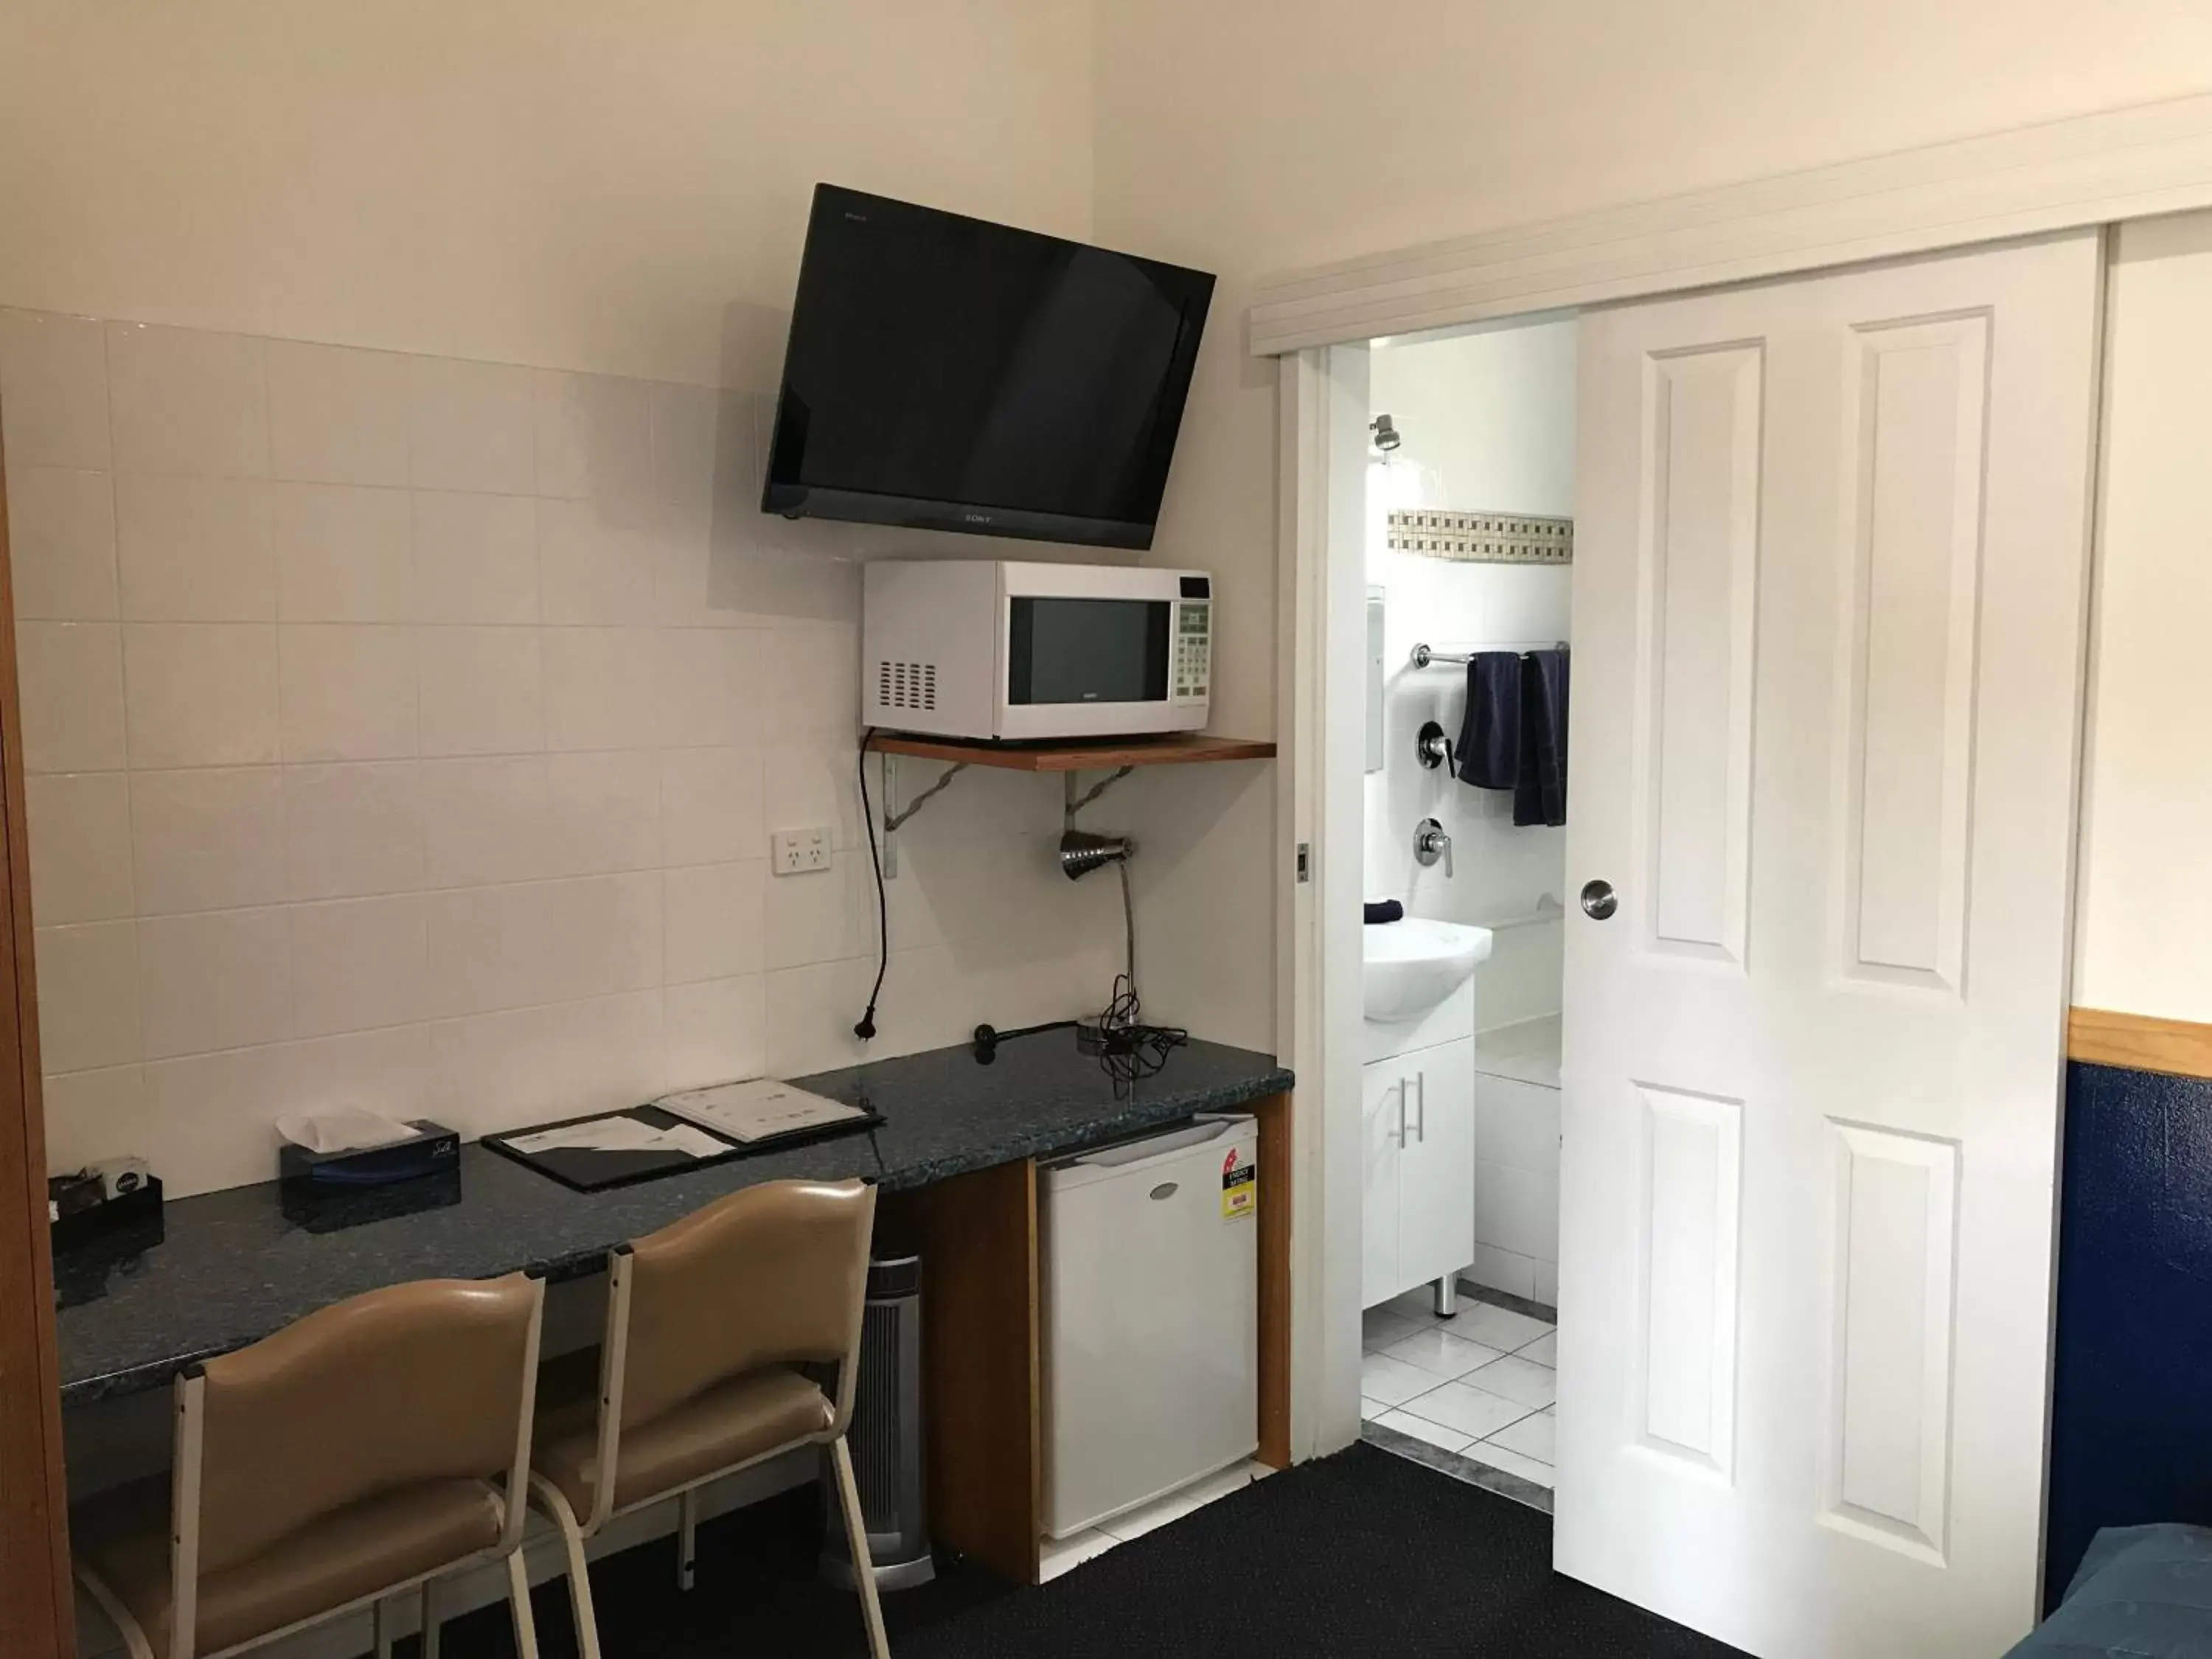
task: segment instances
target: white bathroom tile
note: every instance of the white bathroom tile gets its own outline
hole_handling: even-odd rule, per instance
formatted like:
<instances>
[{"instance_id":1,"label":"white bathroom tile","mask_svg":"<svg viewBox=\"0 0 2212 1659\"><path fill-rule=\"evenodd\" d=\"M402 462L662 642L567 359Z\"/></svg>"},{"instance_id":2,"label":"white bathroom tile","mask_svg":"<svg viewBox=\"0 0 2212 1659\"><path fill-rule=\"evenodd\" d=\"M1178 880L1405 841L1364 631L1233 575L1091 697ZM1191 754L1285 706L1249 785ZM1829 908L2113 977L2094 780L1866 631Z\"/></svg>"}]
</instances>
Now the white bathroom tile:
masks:
<instances>
[{"instance_id":1,"label":"white bathroom tile","mask_svg":"<svg viewBox=\"0 0 2212 1659\"><path fill-rule=\"evenodd\" d=\"M775 969L870 955L878 947L873 884L865 855L835 854L830 870L769 877L761 922L765 967ZM902 933L898 941L903 948L921 942Z\"/></svg>"},{"instance_id":2,"label":"white bathroom tile","mask_svg":"<svg viewBox=\"0 0 2212 1659\"><path fill-rule=\"evenodd\" d=\"M1393 1407L1363 1395L1360 1401L1360 1413L1363 1420L1376 1420L1395 1410Z\"/></svg>"},{"instance_id":3,"label":"white bathroom tile","mask_svg":"<svg viewBox=\"0 0 2212 1659\"><path fill-rule=\"evenodd\" d=\"M1252 1466L1246 1463L1214 1474L1102 1523L1100 1528L1125 1543L1184 1517L1250 1485L1255 1477Z\"/></svg>"},{"instance_id":4,"label":"white bathroom tile","mask_svg":"<svg viewBox=\"0 0 2212 1659\"><path fill-rule=\"evenodd\" d=\"M662 994L658 989L569 1003L548 1010L546 1116L563 1117L634 1105L666 1091Z\"/></svg>"},{"instance_id":5,"label":"white bathroom tile","mask_svg":"<svg viewBox=\"0 0 2212 1659\"><path fill-rule=\"evenodd\" d=\"M1444 1381L1460 1378L1501 1357L1498 1350L1458 1338L1439 1328L1431 1328L1413 1333L1380 1350L1387 1357L1413 1365Z\"/></svg>"},{"instance_id":6,"label":"white bathroom tile","mask_svg":"<svg viewBox=\"0 0 2212 1659\"><path fill-rule=\"evenodd\" d=\"M665 978L670 984L758 974L763 968L763 913L767 889L771 884L764 859L736 863L685 866L669 870L664 874Z\"/></svg>"},{"instance_id":7,"label":"white bathroom tile","mask_svg":"<svg viewBox=\"0 0 2212 1659\"><path fill-rule=\"evenodd\" d=\"M59 1073L127 1064L141 1057L141 1025L135 924L128 921L64 927L39 927L34 933L42 1069Z\"/></svg>"},{"instance_id":8,"label":"white bathroom tile","mask_svg":"<svg viewBox=\"0 0 2212 1659\"><path fill-rule=\"evenodd\" d=\"M596 750L654 746L654 634L651 629L572 627L544 629L545 741L548 750Z\"/></svg>"},{"instance_id":9,"label":"white bathroom tile","mask_svg":"<svg viewBox=\"0 0 2212 1659\"><path fill-rule=\"evenodd\" d=\"M1529 1413L1529 1406L1473 1386L1469 1381L1449 1382L1411 1401L1404 1409L1425 1419L1478 1438L1492 1434Z\"/></svg>"},{"instance_id":10,"label":"white bathroom tile","mask_svg":"<svg viewBox=\"0 0 2212 1659\"><path fill-rule=\"evenodd\" d=\"M871 1055L908 1053L958 1042L975 1024L975 987L957 973L951 950L942 945L893 953L877 1014L878 1035L873 1044L860 1043L852 1029L866 1004L877 967L872 960L861 957L766 974L769 1070L778 1075L794 1076L859 1062Z\"/></svg>"},{"instance_id":11,"label":"white bathroom tile","mask_svg":"<svg viewBox=\"0 0 2212 1659\"><path fill-rule=\"evenodd\" d=\"M544 741L544 701L539 629L532 628L455 626L424 628L418 635L421 752L427 756L529 753L542 750Z\"/></svg>"},{"instance_id":12,"label":"white bathroom tile","mask_svg":"<svg viewBox=\"0 0 2212 1659\"><path fill-rule=\"evenodd\" d=\"M115 624L21 621L16 626L17 671L21 705L25 767L28 773L120 769L125 760L123 672L119 629Z\"/></svg>"},{"instance_id":13,"label":"white bathroom tile","mask_svg":"<svg viewBox=\"0 0 2212 1659\"><path fill-rule=\"evenodd\" d=\"M536 376L535 398L538 490L544 497L637 501L648 495L653 477L647 381L611 376L546 371Z\"/></svg>"},{"instance_id":14,"label":"white bathroom tile","mask_svg":"<svg viewBox=\"0 0 2212 1659\"><path fill-rule=\"evenodd\" d=\"M23 619L113 620L120 613L115 547L114 486L108 474L56 468L12 466L7 480L10 559L17 617Z\"/></svg>"},{"instance_id":15,"label":"white bathroom tile","mask_svg":"<svg viewBox=\"0 0 2212 1659\"><path fill-rule=\"evenodd\" d=\"M1454 1334L1509 1353L1546 1334L1552 1328L1543 1321L1488 1304L1462 1299L1457 1314L1443 1326Z\"/></svg>"},{"instance_id":16,"label":"white bathroom tile","mask_svg":"<svg viewBox=\"0 0 2212 1659\"><path fill-rule=\"evenodd\" d=\"M107 354L114 465L119 470L257 478L270 475L270 419L264 341L255 337L208 331L111 322L107 326Z\"/></svg>"},{"instance_id":17,"label":"white bathroom tile","mask_svg":"<svg viewBox=\"0 0 2212 1659\"><path fill-rule=\"evenodd\" d=\"M420 776L415 762L389 762L286 766L282 771L289 897L302 901L404 892L423 885L424 842Z\"/></svg>"},{"instance_id":18,"label":"white bathroom tile","mask_svg":"<svg viewBox=\"0 0 2212 1659\"><path fill-rule=\"evenodd\" d=\"M416 631L405 626L287 623L280 627L282 739L284 758L290 762L368 760L412 757L418 745Z\"/></svg>"},{"instance_id":19,"label":"white bathroom tile","mask_svg":"<svg viewBox=\"0 0 2212 1659\"><path fill-rule=\"evenodd\" d=\"M1384 1412L1373 1419L1378 1426L1392 1430L1447 1452L1458 1452L1473 1443L1473 1437L1400 1410Z\"/></svg>"},{"instance_id":20,"label":"white bathroom tile","mask_svg":"<svg viewBox=\"0 0 2212 1659\"><path fill-rule=\"evenodd\" d=\"M362 1107L405 1122L434 1114L436 1091L431 1069L431 1026L419 1024L313 1038L279 1045L276 1050L278 1084L286 1111L319 1112L343 1106Z\"/></svg>"},{"instance_id":21,"label":"white bathroom tile","mask_svg":"<svg viewBox=\"0 0 2212 1659\"><path fill-rule=\"evenodd\" d=\"M546 757L544 820L541 836L546 875L570 876L634 871L659 866L661 860L660 788L658 756L647 750L562 753Z\"/></svg>"},{"instance_id":22,"label":"white bathroom tile","mask_svg":"<svg viewBox=\"0 0 2212 1659\"><path fill-rule=\"evenodd\" d=\"M295 905L289 910L295 1030L300 1036L309 1037L413 1023L424 1015L427 929L423 899L417 895Z\"/></svg>"},{"instance_id":23,"label":"white bathroom tile","mask_svg":"<svg viewBox=\"0 0 2212 1659\"><path fill-rule=\"evenodd\" d=\"M1556 1416L1551 1409L1534 1413L1496 1432L1487 1442L1549 1465L1556 1462Z\"/></svg>"},{"instance_id":24,"label":"white bathroom tile","mask_svg":"<svg viewBox=\"0 0 2212 1659\"><path fill-rule=\"evenodd\" d=\"M264 483L232 478L123 473L115 481L117 550L123 616L128 620L164 622L247 622L275 619L277 592L270 488Z\"/></svg>"},{"instance_id":25,"label":"white bathroom tile","mask_svg":"<svg viewBox=\"0 0 2212 1659\"><path fill-rule=\"evenodd\" d=\"M428 962L426 988L428 1012L438 1017L496 1012L544 1002L547 978L548 905L543 884L458 888L425 895Z\"/></svg>"},{"instance_id":26,"label":"white bathroom tile","mask_svg":"<svg viewBox=\"0 0 2212 1659\"><path fill-rule=\"evenodd\" d=\"M547 1038L557 1010L531 1008L432 1022L428 1027L433 1093L428 1115L471 1138L547 1120L550 1066Z\"/></svg>"},{"instance_id":27,"label":"white bathroom tile","mask_svg":"<svg viewBox=\"0 0 2212 1659\"><path fill-rule=\"evenodd\" d=\"M832 824L838 850L866 848L858 776L857 751L848 734L828 740L801 743L771 739L762 750L763 811L769 825L788 827ZM879 822L884 806L878 765L871 762L869 786ZM918 770L924 787L935 777L935 769L908 768L902 782L910 800Z\"/></svg>"},{"instance_id":28,"label":"white bathroom tile","mask_svg":"<svg viewBox=\"0 0 2212 1659\"><path fill-rule=\"evenodd\" d=\"M661 872L657 871L550 882L544 884L545 924L544 987L548 1000L565 1001L659 987L664 978L664 900Z\"/></svg>"},{"instance_id":29,"label":"white bathroom tile","mask_svg":"<svg viewBox=\"0 0 2212 1659\"><path fill-rule=\"evenodd\" d=\"M43 926L125 919L136 913L128 783L122 773L33 775L26 780L29 857L34 922Z\"/></svg>"},{"instance_id":30,"label":"white bathroom tile","mask_svg":"<svg viewBox=\"0 0 2212 1659\"><path fill-rule=\"evenodd\" d=\"M759 684L761 729L788 742L808 734L845 740L857 729L859 708L859 652L857 627L842 623L787 624L761 631Z\"/></svg>"},{"instance_id":31,"label":"white bathroom tile","mask_svg":"<svg viewBox=\"0 0 2212 1659\"><path fill-rule=\"evenodd\" d=\"M1478 1242L1474 1246L1470 1266L1462 1273L1463 1279L1524 1299L1544 1301L1538 1290L1537 1264L1531 1259L1490 1244Z\"/></svg>"},{"instance_id":32,"label":"white bathroom tile","mask_svg":"<svg viewBox=\"0 0 2212 1659\"><path fill-rule=\"evenodd\" d=\"M1535 1285L1534 1299L1548 1306L1556 1306L1559 1300L1558 1264L1554 1261L1541 1261L1535 1264Z\"/></svg>"},{"instance_id":33,"label":"white bathroom tile","mask_svg":"<svg viewBox=\"0 0 2212 1659\"><path fill-rule=\"evenodd\" d=\"M1463 1379L1472 1386L1517 1402L1534 1411L1549 1407L1556 1399L1557 1382L1555 1370L1516 1356L1506 1356L1489 1362Z\"/></svg>"},{"instance_id":34,"label":"white bathroom tile","mask_svg":"<svg viewBox=\"0 0 2212 1659\"><path fill-rule=\"evenodd\" d=\"M1359 1388L1363 1396L1392 1406L1401 1405L1437 1388L1440 1380L1434 1375L1407 1362L1380 1353L1363 1354Z\"/></svg>"},{"instance_id":35,"label":"white bathroom tile","mask_svg":"<svg viewBox=\"0 0 2212 1659\"><path fill-rule=\"evenodd\" d=\"M283 805L280 777L273 767L139 772L131 779L130 799L138 913L149 916L277 903L287 896Z\"/></svg>"},{"instance_id":36,"label":"white bathroom tile","mask_svg":"<svg viewBox=\"0 0 2212 1659\"><path fill-rule=\"evenodd\" d=\"M283 1044L266 1044L165 1060L145 1066L150 1161L164 1180L166 1195L178 1198L269 1179L276 1173L280 1142L274 1120L293 1108Z\"/></svg>"},{"instance_id":37,"label":"white bathroom tile","mask_svg":"<svg viewBox=\"0 0 2212 1659\"><path fill-rule=\"evenodd\" d=\"M763 763L759 750L745 748L665 749L659 755L665 862L672 866L729 861L764 855L766 842L763 795Z\"/></svg>"},{"instance_id":38,"label":"white bathroom tile","mask_svg":"<svg viewBox=\"0 0 2212 1659\"><path fill-rule=\"evenodd\" d=\"M406 623L415 614L415 582L409 495L400 490L329 484L289 483L271 486L273 536L278 579L278 616L293 623Z\"/></svg>"},{"instance_id":39,"label":"white bathroom tile","mask_svg":"<svg viewBox=\"0 0 2212 1659\"><path fill-rule=\"evenodd\" d=\"M1518 1356L1537 1364L1555 1368L1557 1364L1557 1332L1553 1331L1518 1350Z\"/></svg>"},{"instance_id":40,"label":"white bathroom tile","mask_svg":"<svg viewBox=\"0 0 2212 1659\"><path fill-rule=\"evenodd\" d=\"M1474 1165L1477 1240L1536 1261L1556 1261L1558 1253L1558 1175L1516 1169L1478 1158Z\"/></svg>"},{"instance_id":41,"label":"white bathroom tile","mask_svg":"<svg viewBox=\"0 0 2212 1659\"><path fill-rule=\"evenodd\" d=\"M47 1172L70 1173L97 1160L148 1156L149 1142L147 1095L143 1069L135 1064L45 1078L42 1089Z\"/></svg>"},{"instance_id":42,"label":"white bathroom tile","mask_svg":"<svg viewBox=\"0 0 2212 1659\"><path fill-rule=\"evenodd\" d=\"M1366 1309L1363 1313L1362 1333L1363 1349L1370 1352L1382 1352L1421 1328L1416 1322L1405 1318L1383 1307Z\"/></svg>"},{"instance_id":43,"label":"white bathroom tile","mask_svg":"<svg viewBox=\"0 0 2212 1659\"><path fill-rule=\"evenodd\" d=\"M766 1070L765 990L760 975L669 985L663 994L667 1089L684 1089L758 1076Z\"/></svg>"},{"instance_id":44,"label":"white bathroom tile","mask_svg":"<svg viewBox=\"0 0 2212 1659\"><path fill-rule=\"evenodd\" d=\"M662 629L657 633L655 647L657 739L663 747L730 745L751 740L758 732L758 633L755 630L685 629Z\"/></svg>"},{"instance_id":45,"label":"white bathroom tile","mask_svg":"<svg viewBox=\"0 0 2212 1659\"><path fill-rule=\"evenodd\" d=\"M545 873L543 843L547 785L544 757L521 756L424 761L420 769L424 886L446 888L525 880Z\"/></svg>"},{"instance_id":46,"label":"white bathroom tile","mask_svg":"<svg viewBox=\"0 0 2212 1659\"><path fill-rule=\"evenodd\" d=\"M655 554L649 505L635 499L616 502L546 500L538 503L538 537L543 615L547 623L596 626L647 624L655 618Z\"/></svg>"},{"instance_id":47,"label":"white bathroom tile","mask_svg":"<svg viewBox=\"0 0 2212 1659\"><path fill-rule=\"evenodd\" d=\"M1554 1486L1557 1474L1552 1464L1521 1455L1493 1440L1479 1440L1463 1446L1460 1455L1548 1490Z\"/></svg>"},{"instance_id":48,"label":"white bathroom tile","mask_svg":"<svg viewBox=\"0 0 2212 1659\"><path fill-rule=\"evenodd\" d=\"M1038 1583L1047 1584L1085 1562L1108 1553L1121 1541L1109 1534L1093 1529L1075 1533L1062 1540L1045 1539L1040 1542Z\"/></svg>"},{"instance_id":49,"label":"white bathroom tile","mask_svg":"<svg viewBox=\"0 0 2212 1659\"><path fill-rule=\"evenodd\" d=\"M655 572L655 615L662 624L672 627L718 629L758 625L757 620L744 609L738 572L746 556L726 511L720 515L709 501L692 506L657 500L653 505L652 532Z\"/></svg>"},{"instance_id":50,"label":"white bathroom tile","mask_svg":"<svg viewBox=\"0 0 2212 1659\"><path fill-rule=\"evenodd\" d=\"M4 444L8 468L48 466L99 470L110 465L108 393L106 346L102 325L96 320L39 312L0 309L0 418L4 418Z\"/></svg>"},{"instance_id":51,"label":"white bathroom tile","mask_svg":"<svg viewBox=\"0 0 2212 1659\"><path fill-rule=\"evenodd\" d=\"M711 507L715 493L716 463L724 420L745 423L749 441L750 423L743 406L716 388L656 382L648 389L652 474L654 495L664 502L686 506Z\"/></svg>"},{"instance_id":52,"label":"white bathroom tile","mask_svg":"<svg viewBox=\"0 0 2212 1659\"><path fill-rule=\"evenodd\" d=\"M265 348L270 407L271 476L283 479L368 485L404 485L407 481L408 359L398 354L272 339Z\"/></svg>"},{"instance_id":53,"label":"white bathroom tile","mask_svg":"<svg viewBox=\"0 0 2212 1659\"><path fill-rule=\"evenodd\" d=\"M422 621L433 623L523 624L540 621L537 502L522 496L418 490L411 494L410 505L416 612Z\"/></svg>"},{"instance_id":54,"label":"white bathroom tile","mask_svg":"<svg viewBox=\"0 0 2212 1659\"><path fill-rule=\"evenodd\" d=\"M282 907L144 919L138 925L138 960L144 1048L149 1060L278 1042L292 1035L290 963L286 913Z\"/></svg>"},{"instance_id":55,"label":"white bathroom tile","mask_svg":"<svg viewBox=\"0 0 2212 1659\"><path fill-rule=\"evenodd\" d=\"M1478 1075L1474 1086L1478 1135L1477 1156L1480 1159L1547 1176L1556 1183L1559 1164L1560 1131L1559 1090L1510 1079Z\"/></svg>"},{"instance_id":56,"label":"white bathroom tile","mask_svg":"<svg viewBox=\"0 0 2212 1659\"><path fill-rule=\"evenodd\" d=\"M1382 1305L1386 1310L1397 1316L1413 1321L1424 1327L1437 1323L1437 1318L1433 1310L1433 1297L1431 1290L1424 1286L1398 1295Z\"/></svg>"},{"instance_id":57,"label":"white bathroom tile","mask_svg":"<svg viewBox=\"0 0 2212 1659\"><path fill-rule=\"evenodd\" d=\"M136 623L124 629L124 663L131 764L136 769L273 763L279 756L277 629L256 624Z\"/></svg>"},{"instance_id":58,"label":"white bathroom tile","mask_svg":"<svg viewBox=\"0 0 2212 1659\"><path fill-rule=\"evenodd\" d=\"M528 495L535 488L533 371L508 366L417 356L408 361L410 482L417 488Z\"/></svg>"}]
</instances>

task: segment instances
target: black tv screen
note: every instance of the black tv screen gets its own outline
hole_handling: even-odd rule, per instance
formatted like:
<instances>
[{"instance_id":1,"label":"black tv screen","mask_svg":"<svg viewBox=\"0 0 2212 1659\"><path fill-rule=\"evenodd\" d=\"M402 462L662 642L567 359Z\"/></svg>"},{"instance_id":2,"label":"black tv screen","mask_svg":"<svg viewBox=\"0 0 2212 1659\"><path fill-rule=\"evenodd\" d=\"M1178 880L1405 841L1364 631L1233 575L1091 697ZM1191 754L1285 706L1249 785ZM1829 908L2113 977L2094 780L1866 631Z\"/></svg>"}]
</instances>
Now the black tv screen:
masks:
<instances>
[{"instance_id":1,"label":"black tv screen","mask_svg":"<svg viewBox=\"0 0 2212 1659\"><path fill-rule=\"evenodd\" d=\"M823 184L816 189L787 346L763 499L765 512L1139 548L1150 547L1214 281L1212 275Z\"/></svg>"}]
</instances>

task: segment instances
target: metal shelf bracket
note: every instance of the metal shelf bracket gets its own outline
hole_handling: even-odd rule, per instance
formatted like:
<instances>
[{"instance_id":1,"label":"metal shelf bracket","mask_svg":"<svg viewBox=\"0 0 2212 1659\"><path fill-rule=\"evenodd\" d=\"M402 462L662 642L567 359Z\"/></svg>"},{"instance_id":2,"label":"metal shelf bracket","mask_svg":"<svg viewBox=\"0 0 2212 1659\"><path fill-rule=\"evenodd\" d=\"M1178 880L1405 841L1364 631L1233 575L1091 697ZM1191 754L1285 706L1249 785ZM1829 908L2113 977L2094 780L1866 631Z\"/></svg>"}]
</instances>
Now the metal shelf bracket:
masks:
<instances>
[{"instance_id":1,"label":"metal shelf bracket","mask_svg":"<svg viewBox=\"0 0 2212 1659\"><path fill-rule=\"evenodd\" d=\"M1084 807L1094 802L1115 783L1129 775L1135 769L1133 765L1123 765L1079 795L1078 792L1078 774L1073 770L1064 774L1065 786L1064 826L1072 828L1077 813Z\"/></svg>"},{"instance_id":2,"label":"metal shelf bracket","mask_svg":"<svg viewBox=\"0 0 2212 1659\"><path fill-rule=\"evenodd\" d=\"M930 799L940 793L970 763L964 761L951 763L941 775L901 810L898 804L898 757L887 752L879 755L884 800L880 852L882 874L887 880L897 875L896 832Z\"/></svg>"}]
</instances>

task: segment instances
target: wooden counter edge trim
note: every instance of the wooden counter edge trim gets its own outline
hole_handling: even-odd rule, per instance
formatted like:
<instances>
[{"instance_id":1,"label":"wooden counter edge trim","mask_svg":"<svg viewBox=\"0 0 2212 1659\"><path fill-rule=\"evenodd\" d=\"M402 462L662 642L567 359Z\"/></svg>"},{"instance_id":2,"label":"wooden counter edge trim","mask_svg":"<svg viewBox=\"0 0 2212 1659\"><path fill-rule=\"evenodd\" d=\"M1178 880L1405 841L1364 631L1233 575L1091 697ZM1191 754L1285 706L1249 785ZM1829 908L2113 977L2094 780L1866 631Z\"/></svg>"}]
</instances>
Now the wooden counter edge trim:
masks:
<instances>
[{"instance_id":1,"label":"wooden counter edge trim","mask_svg":"<svg viewBox=\"0 0 2212 1659\"><path fill-rule=\"evenodd\" d=\"M1251 1109L1259 1124L1258 1298L1258 1462L1280 1470L1292 1462L1291 1429L1292 1286L1291 1282L1292 1097L1285 1091L1255 1102Z\"/></svg>"},{"instance_id":2,"label":"wooden counter edge trim","mask_svg":"<svg viewBox=\"0 0 2212 1659\"><path fill-rule=\"evenodd\" d=\"M2076 1006L2069 1011L2067 1054L2073 1060L2212 1080L2212 1024Z\"/></svg>"}]
</instances>

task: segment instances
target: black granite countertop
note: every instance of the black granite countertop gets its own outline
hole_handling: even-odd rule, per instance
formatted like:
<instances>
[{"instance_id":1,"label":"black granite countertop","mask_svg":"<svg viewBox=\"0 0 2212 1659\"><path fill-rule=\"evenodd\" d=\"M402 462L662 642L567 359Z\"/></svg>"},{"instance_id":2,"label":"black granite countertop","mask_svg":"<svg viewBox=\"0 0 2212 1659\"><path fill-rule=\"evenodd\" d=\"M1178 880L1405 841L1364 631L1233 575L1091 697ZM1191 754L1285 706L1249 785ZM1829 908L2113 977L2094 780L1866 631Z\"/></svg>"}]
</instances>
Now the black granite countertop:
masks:
<instances>
[{"instance_id":1,"label":"black granite countertop","mask_svg":"<svg viewBox=\"0 0 2212 1659\"><path fill-rule=\"evenodd\" d=\"M362 1291L422 1277L482 1278L527 1268L558 1279L597 1272L612 1245L653 1231L729 1192L771 1179L869 1177L896 1190L1026 1158L1057 1156L1203 1111L1231 1108L1291 1087L1291 1074L1260 1053L1195 1041L1174 1052L1156 1077L1121 1082L1074 1048L1072 1032L1058 1030L1008 1042L987 1067L965 1046L892 1059L797 1080L818 1093L876 1108L886 1121L874 1130L590 1194L580 1194L522 1165L473 1145L463 1150L457 1182L446 1188L414 1182L362 1195L357 1211L289 1209L274 1182L179 1200L167 1206L165 1241L120 1261L72 1251L56 1261L63 1401L76 1404L162 1386L187 1364L254 1342L305 1314Z\"/></svg>"}]
</instances>

